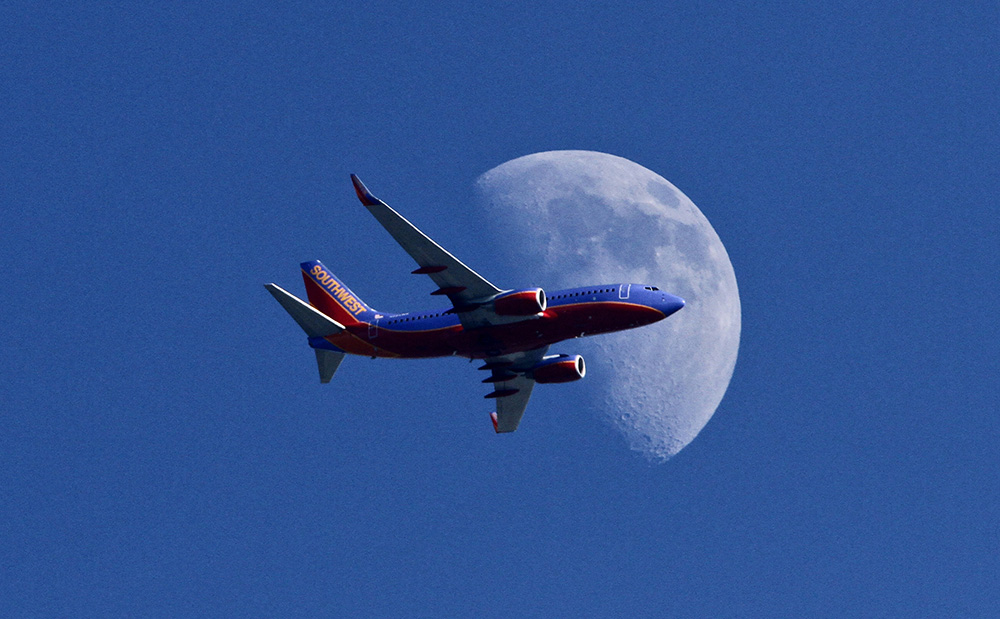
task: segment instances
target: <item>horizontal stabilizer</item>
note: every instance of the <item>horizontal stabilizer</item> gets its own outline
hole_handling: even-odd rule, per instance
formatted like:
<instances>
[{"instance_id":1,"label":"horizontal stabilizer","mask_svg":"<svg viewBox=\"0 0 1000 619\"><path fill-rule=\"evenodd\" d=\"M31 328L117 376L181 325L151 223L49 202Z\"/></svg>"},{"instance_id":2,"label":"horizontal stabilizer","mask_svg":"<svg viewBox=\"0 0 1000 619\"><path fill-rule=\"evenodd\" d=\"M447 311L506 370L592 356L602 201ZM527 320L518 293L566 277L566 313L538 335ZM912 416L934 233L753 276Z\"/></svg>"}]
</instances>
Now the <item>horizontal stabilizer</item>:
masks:
<instances>
[{"instance_id":1,"label":"horizontal stabilizer","mask_svg":"<svg viewBox=\"0 0 1000 619\"><path fill-rule=\"evenodd\" d=\"M273 283L269 283L264 286L300 326L309 337L323 337L336 334L345 330L344 326L324 314ZM320 368L324 367L321 361ZM317 350L317 355L321 351Z\"/></svg>"},{"instance_id":2,"label":"horizontal stabilizer","mask_svg":"<svg viewBox=\"0 0 1000 619\"><path fill-rule=\"evenodd\" d=\"M319 370L321 383L329 383L334 374L345 357L345 353L332 351L323 349L315 349L316 357Z\"/></svg>"}]
</instances>

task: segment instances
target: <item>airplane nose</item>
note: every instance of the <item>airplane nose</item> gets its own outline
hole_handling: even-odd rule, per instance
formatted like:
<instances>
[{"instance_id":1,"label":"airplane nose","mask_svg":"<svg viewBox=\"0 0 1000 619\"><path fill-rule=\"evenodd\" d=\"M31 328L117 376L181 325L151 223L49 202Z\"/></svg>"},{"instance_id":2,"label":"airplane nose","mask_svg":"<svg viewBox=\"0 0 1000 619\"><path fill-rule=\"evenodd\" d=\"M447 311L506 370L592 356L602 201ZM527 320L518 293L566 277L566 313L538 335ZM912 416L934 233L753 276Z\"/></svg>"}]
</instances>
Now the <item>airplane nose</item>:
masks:
<instances>
[{"instance_id":1,"label":"airplane nose","mask_svg":"<svg viewBox=\"0 0 1000 619\"><path fill-rule=\"evenodd\" d=\"M685 302L682 298L669 294L664 293L661 300L657 305L657 309L663 312L665 316L669 316L685 306Z\"/></svg>"}]
</instances>

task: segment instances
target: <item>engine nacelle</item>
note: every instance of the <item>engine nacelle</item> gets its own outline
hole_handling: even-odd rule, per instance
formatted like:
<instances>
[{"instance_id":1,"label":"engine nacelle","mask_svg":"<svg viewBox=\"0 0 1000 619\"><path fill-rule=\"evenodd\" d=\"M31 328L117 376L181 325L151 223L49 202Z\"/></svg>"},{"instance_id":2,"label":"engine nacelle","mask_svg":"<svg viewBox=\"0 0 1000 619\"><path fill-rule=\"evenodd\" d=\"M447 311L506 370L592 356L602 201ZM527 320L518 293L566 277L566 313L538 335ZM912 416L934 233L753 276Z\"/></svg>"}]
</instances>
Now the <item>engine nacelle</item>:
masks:
<instances>
[{"instance_id":1,"label":"engine nacelle","mask_svg":"<svg viewBox=\"0 0 1000 619\"><path fill-rule=\"evenodd\" d=\"M512 291L496 298L493 302L495 312L500 315L507 316L528 316L543 312L547 307L547 300L544 291L539 288Z\"/></svg>"},{"instance_id":2,"label":"engine nacelle","mask_svg":"<svg viewBox=\"0 0 1000 619\"><path fill-rule=\"evenodd\" d=\"M569 355L561 354L545 358L538 364L531 369L530 376L538 383L563 383L570 382L584 378L586 371L585 363L583 357L579 355Z\"/></svg>"}]
</instances>

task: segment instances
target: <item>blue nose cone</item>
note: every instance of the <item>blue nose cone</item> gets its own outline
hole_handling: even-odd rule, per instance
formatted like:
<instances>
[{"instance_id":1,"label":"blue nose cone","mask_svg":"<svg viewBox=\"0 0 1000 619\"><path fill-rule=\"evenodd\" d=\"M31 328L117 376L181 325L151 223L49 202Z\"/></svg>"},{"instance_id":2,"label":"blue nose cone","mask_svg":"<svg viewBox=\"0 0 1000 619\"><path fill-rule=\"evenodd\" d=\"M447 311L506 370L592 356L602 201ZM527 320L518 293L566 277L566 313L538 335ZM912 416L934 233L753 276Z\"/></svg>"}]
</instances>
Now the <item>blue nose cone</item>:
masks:
<instances>
[{"instance_id":1,"label":"blue nose cone","mask_svg":"<svg viewBox=\"0 0 1000 619\"><path fill-rule=\"evenodd\" d=\"M666 293L662 293L659 301L654 304L655 308L662 312L665 316L669 316L685 306L685 302L682 298Z\"/></svg>"}]
</instances>

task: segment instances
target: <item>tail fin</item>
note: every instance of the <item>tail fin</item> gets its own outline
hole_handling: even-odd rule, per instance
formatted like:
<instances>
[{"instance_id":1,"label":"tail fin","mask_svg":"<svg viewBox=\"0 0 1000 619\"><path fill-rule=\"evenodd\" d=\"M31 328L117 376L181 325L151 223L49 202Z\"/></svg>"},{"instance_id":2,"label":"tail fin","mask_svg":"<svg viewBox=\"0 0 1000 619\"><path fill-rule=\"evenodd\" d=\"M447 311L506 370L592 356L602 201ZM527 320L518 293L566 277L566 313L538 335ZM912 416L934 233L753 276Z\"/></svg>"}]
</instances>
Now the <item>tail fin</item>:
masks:
<instances>
[{"instance_id":1,"label":"tail fin","mask_svg":"<svg viewBox=\"0 0 1000 619\"><path fill-rule=\"evenodd\" d=\"M343 325L352 325L370 322L374 319L375 311L366 304L337 278L320 261L311 261L301 263L302 272L310 304L314 307Z\"/></svg>"}]
</instances>

